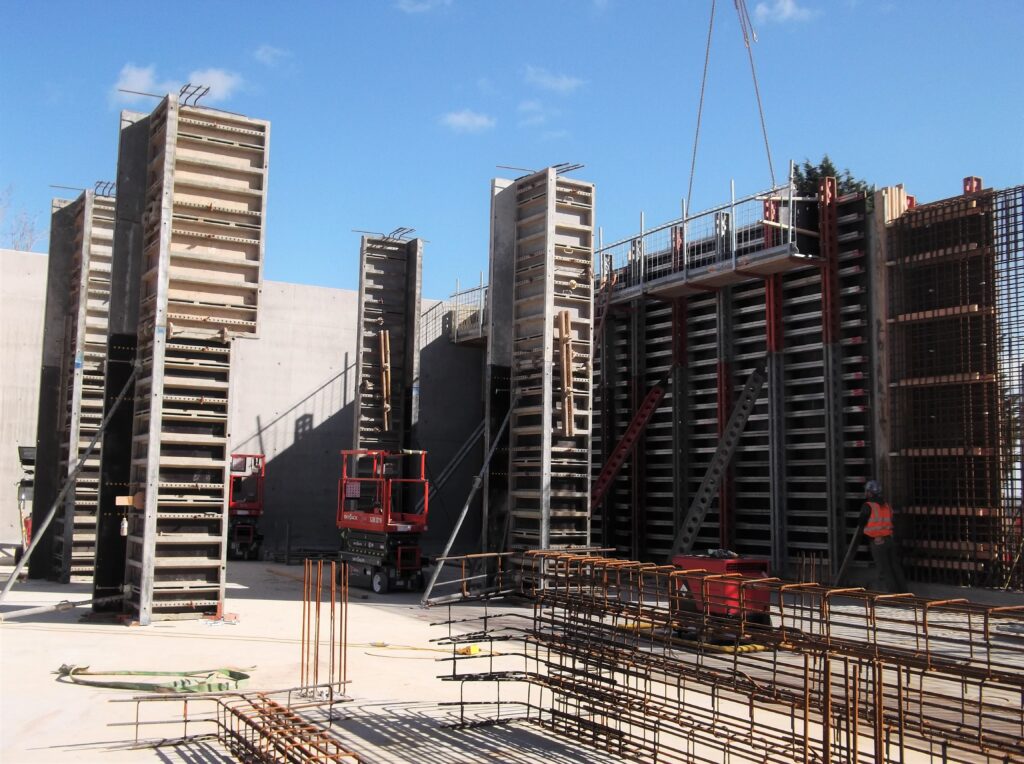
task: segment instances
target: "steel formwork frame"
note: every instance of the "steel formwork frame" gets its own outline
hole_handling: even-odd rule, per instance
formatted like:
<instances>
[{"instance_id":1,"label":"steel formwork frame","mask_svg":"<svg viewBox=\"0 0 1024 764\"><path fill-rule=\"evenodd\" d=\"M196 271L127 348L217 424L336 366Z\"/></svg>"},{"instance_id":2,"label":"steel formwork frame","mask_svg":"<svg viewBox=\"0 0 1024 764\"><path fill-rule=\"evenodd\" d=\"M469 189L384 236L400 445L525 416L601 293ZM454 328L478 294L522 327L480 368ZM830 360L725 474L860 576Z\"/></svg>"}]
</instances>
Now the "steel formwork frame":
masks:
<instances>
[{"instance_id":1,"label":"steel formwork frame","mask_svg":"<svg viewBox=\"0 0 1024 764\"><path fill-rule=\"evenodd\" d=\"M45 473L41 482L53 485L54 493L72 472L95 433L103 416L103 398L106 363L108 306L110 297L110 269L115 200L87 189L75 201L54 200L49 279L54 282L48 309L44 346L59 344L59 381L56 387L43 386L40 407L54 410L57 440L51 444L49 438L42 438L37 461L37 474ZM75 479L75 485L55 517L52 533L52 576L61 581L91 582L95 552L95 527L97 518L101 440ZM41 508L44 516L53 497L45 490L37 494L47 506Z\"/></svg>"},{"instance_id":2,"label":"steel formwork frame","mask_svg":"<svg viewBox=\"0 0 1024 764\"><path fill-rule=\"evenodd\" d=\"M894 503L904 514L904 564L915 579L955 584L1022 587L1020 516L1024 503L1022 476L1021 396L1024 356L1024 186L997 192L983 189L979 178L965 178L964 195L907 210L888 226L888 247L890 278L888 326L891 374L891 430Z\"/></svg>"},{"instance_id":3,"label":"steel formwork frame","mask_svg":"<svg viewBox=\"0 0 1024 764\"><path fill-rule=\"evenodd\" d=\"M868 339L871 274L866 266L868 199L862 194L837 197L833 183L826 205L798 198L786 187L669 223L600 250L605 276L618 275L603 343L606 351L596 370L601 419L595 435L595 457L607 436L613 444L633 416L628 393L635 355L642 355L646 386L670 372L674 386L649 425L637 450L646 453L646 473L640 502L647 521L639 541L625 519L637 516L630 464L623 468L595 525L594 542L645 560L664 560L683 510L704 478L739 389L757 364L767 356L768 390L756 403L733 459L733 475L710 508L699 536L698 548L731 547L743 553L769 556L776 571L792 570L809 556L836 568L858 517L864 482L874 474L874 449L866 387L872 370ZM819 257L821 208L830 210L832 245ZM634 314L643 316L642 344L629 339L626 327ZM673 300L686 300L685 319L673 318ZM833 316L827 335L821 318L826 311ZM823 374L828 345L831 373ZM826 377L832 381L826 405Z\"/></svg>"},{"instance_id":4,"label":"steel formwork frame","mask_svg":"<svg viewBox=\"0 0 1024 764\"><path fill-rule=\"evenodd\" d=\"M590 436L592 425L593 222L595 194L594 185L562 176L552 167L514 181L514 264L512 276L511 371L508 478L508 547L515 549L588 546L590 533Z\"/></svg>"},{"instance_id":5,"label":"steel formwork frame","mask_svg":"<svg viewBox=\"0 0 1024 764\"><path fill-rule=\"evenodd\" d=\"M785 368L785 349L783 283L781 274L772 274L765 279L765 312L767 361L768 435L769 473L775 475L785 475L785 395L784 390ZM786 563L786 494L784 481L772 480L770 484L769 506L770 510L771 543L769 556L773 570L783 570ZM775 245L779 235L776 225L779 221L779 201L770 199L764 201L765 242L768 247Z\"/></svg>"},{"instance_id":6,"label":"steel formwork frame","mask_svg":"<svg viewBox=\"0 0 1024 764\"><path fill-rule=\"evenodd\" d=\"M172 93L142 123L145 128L144 165L122 169L137 186L139 172L145 175L137 233L115 257L138 260L138 300L135 399L127 490L110 487L127 498L121 509L128 525L125 578L128 589L127 605L142 625L152 620L221 615L223 605L228 512L229 455L227 451L231 341L238 336L256 336L264 250L269 122L182 104Z\"/></svg>"},{"instance_id":7,"label":"steel formwork frame","mask_svg":"<svg viewBox=\"0 0 1024 764\"><path fill-rule=\"evenodd\" d=\"M396 452L413 447L419 408L419 356L421 324L420 311L422 275L423 240L363 235L360 250L359 311L357 321L357 393L353 440L353 449L375 449Z\"/></svg>"}]
</instances>

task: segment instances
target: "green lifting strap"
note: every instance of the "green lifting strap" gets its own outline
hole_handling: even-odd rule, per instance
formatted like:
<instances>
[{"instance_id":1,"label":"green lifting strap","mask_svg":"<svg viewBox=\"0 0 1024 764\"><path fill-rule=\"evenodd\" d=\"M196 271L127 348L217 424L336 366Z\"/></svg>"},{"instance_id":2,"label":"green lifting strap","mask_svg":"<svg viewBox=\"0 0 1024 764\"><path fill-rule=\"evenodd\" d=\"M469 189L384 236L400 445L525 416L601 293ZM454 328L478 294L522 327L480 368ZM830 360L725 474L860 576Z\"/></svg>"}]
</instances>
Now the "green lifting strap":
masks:
<instances>
[{"instance_id":1,"label":"green lifting strap","mask_svg":"<svg viewBox=\"0 0 1024 764\"><path fill-rule=\"evenodd\" d=\"M69 681L75 684L106 688L148 692L163 694L188 693L206 693L233 690L244 686L255 666L241 669L232 667L186 671L90 671L88 666L78 666L64 664L54 673L58 674L58 681ZM84 676L123 676L178 677L172 681L162 682L142 682L88 679Z\"/></svg>"}]
</instances>

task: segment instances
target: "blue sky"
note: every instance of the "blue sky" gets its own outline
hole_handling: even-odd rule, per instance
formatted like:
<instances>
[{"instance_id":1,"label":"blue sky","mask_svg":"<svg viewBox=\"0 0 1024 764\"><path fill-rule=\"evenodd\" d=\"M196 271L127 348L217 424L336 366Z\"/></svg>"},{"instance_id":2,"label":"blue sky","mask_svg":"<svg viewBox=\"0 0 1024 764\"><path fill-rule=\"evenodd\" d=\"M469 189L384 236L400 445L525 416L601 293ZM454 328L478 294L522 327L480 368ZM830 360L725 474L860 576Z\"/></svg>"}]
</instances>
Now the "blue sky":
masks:
<instances>
[{"instance_id":1,"label":"blue sky","mask_svg":"<svg viewBox=\"0 0 1024 764\"><path fill-rule=\"evenodd\" d=\"M344 2L23 2L2 0L0 14L8 31L0 55L0 189L9 189L8 220L22 210L47 229L52 184L83 186L114 177L119 109L151 109L155 101L116 94L117 84L164 91L192 78L215 86L208 104L271 120L272 133L266 278L344 288L357 286L358 229L385 231L409 225L427 239L424 296L447 296L458 278L473 284L486 267L490 177L510 174L497 165L536 168L563 161L587 165L576 176L597 183L598 217L606 242L635 232L642 209L649 224L675 217L687 184L711 0L364 0ZM1009 0L747 0L759 39L754 48L776 173L783 173L789 159L818 159L827 151L837 164L878 185L902 182L924 202L956 194L963 175L980 174L988 185L1002 187L1024 183L1024 55L1020 45L1024 1ZM731 178L741 196L770 185L745 50L732 0L718 0L692 210L727 201Z\"/></svg>"}]
</instances>

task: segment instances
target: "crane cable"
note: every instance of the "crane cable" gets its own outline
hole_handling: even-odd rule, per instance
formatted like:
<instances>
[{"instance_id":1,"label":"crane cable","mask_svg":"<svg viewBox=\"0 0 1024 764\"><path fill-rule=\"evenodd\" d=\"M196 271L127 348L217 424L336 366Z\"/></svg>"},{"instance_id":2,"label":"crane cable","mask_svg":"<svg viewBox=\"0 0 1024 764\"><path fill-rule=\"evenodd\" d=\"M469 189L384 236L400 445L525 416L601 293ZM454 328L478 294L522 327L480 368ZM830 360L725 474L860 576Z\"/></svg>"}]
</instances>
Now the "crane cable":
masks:
<instances>
[{"instance_id":1,"label":"crane cable","mask_svg":"<svg viewBox=\"0 0 1024 764\"><path fill-rule=\"evenodd\" d=\"M688 206L691 199L698 145L707 76L708 72L710 51L716 6L716 0L712 0L710 17L701 87L699 101L690 173L686 202Z\"/></svg>"},{"instance_id":2,"label":"crane cable","mask_svg":"<svg viewBox=\"0 0 1024 764\"><path fill-rule=\"evenodd\" d=\"M770 151L763 106L760 94L758 81L751 43L751 38L757 43L757 36L750 19L745 0L734 0L739 19L745 45L748 55L759 114L761 126L771 179L772 187L776 184L774 170Z\"/></svg>"}]
</instances>

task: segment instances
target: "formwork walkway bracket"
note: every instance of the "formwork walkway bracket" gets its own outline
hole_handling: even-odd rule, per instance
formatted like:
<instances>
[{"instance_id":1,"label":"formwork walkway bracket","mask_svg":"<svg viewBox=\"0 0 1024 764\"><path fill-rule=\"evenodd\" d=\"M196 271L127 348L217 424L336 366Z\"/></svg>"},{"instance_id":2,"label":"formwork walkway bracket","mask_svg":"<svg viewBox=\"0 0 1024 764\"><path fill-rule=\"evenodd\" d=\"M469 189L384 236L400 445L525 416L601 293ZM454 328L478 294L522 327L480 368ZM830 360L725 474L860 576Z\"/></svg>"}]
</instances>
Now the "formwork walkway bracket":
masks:
<instances>
[{"instance_id":1,"label":"formwork walkway bracket","mask_svg":"<svg viewBox=\"0 0 1024 764\"><path fill-rule=\"evenodd\" d=\"M712 499L720 484L723 475L744 431L750 415L767 379L766 360L761 359L750 374L737 401L712 460L682 524L675 537L669 558L690 552L706 516Z\"/></svg>"}]
</instances>

